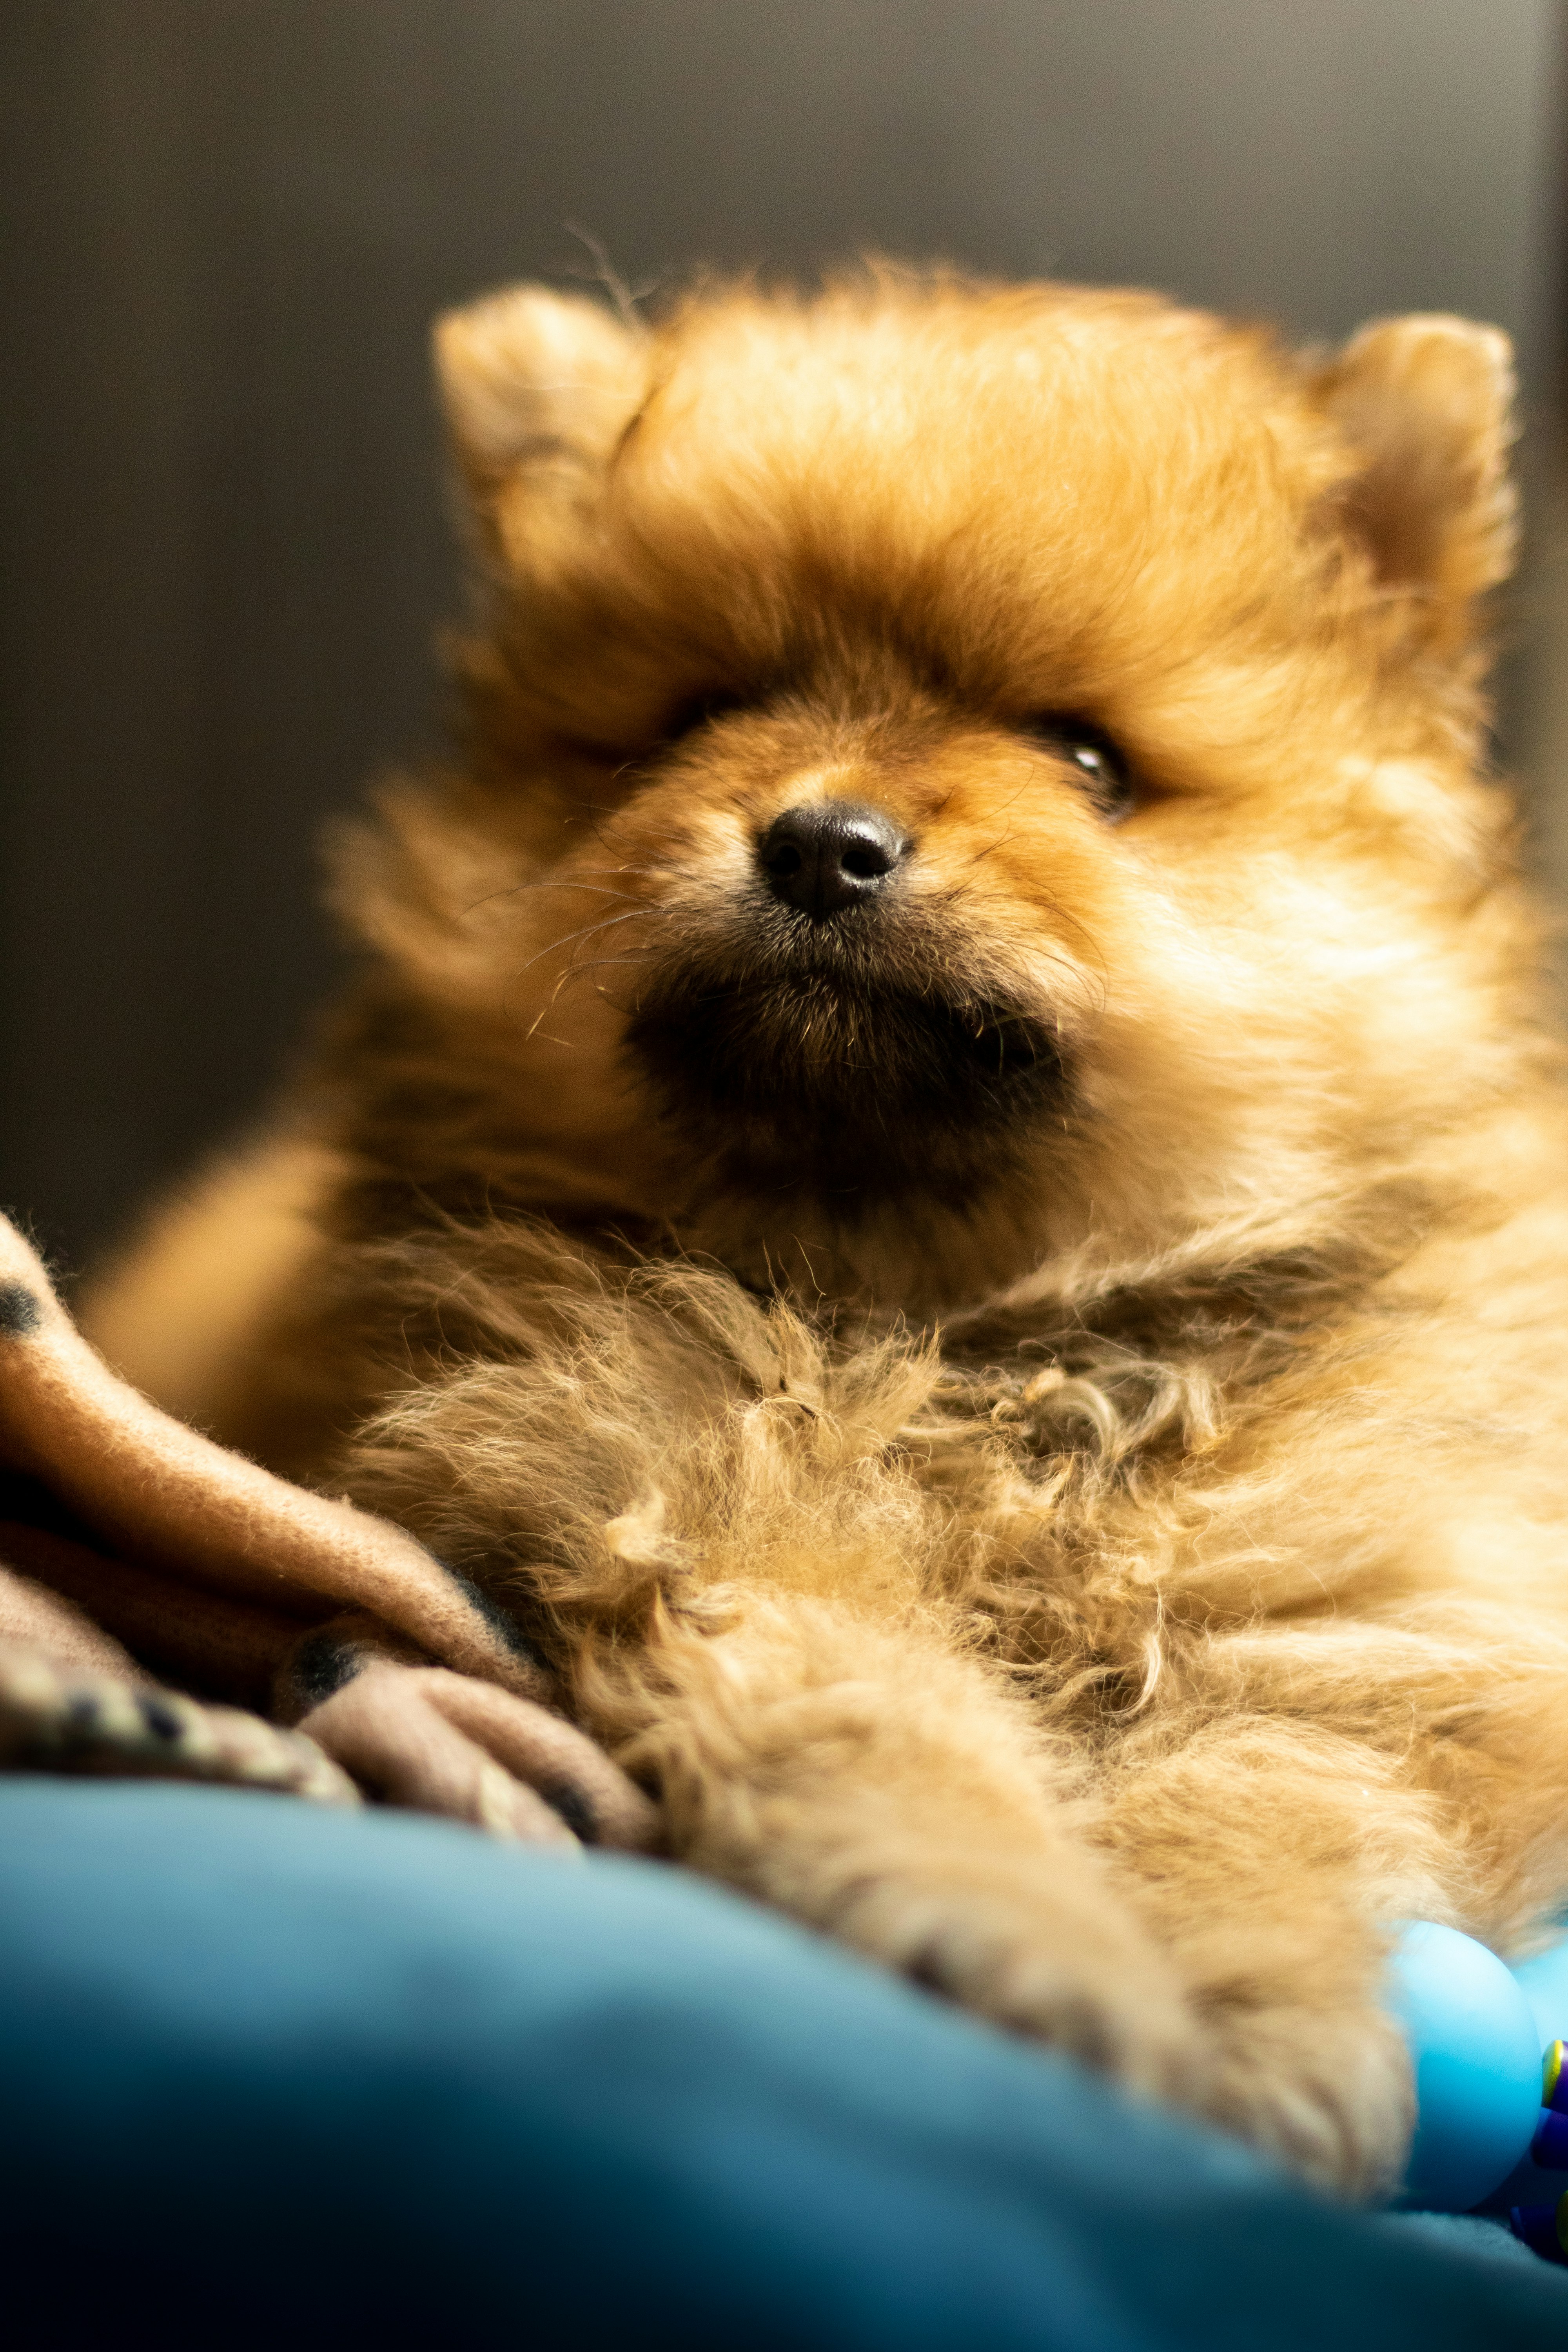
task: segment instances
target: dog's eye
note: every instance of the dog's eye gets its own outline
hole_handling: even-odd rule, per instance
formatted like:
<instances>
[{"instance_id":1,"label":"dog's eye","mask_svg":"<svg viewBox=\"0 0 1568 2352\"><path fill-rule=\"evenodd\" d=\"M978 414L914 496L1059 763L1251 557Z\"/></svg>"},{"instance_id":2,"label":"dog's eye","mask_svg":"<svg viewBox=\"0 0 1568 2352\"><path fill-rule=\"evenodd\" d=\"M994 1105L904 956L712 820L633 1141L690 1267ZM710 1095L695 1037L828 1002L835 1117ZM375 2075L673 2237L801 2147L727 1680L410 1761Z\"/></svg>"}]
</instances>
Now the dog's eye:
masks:
<instances>
[{"instance_id":1,"label":"dog's eye","mask_svg":"<svg viewBox=\"0 0 1568 2352\"><path fill-rule=\"evenodd\" d=\"M1136 782L1127 758L1110 736L1095 724L1068 714L1047 713L1026 722L1024 730L1044 748L1073 767L1087 787L1098 809L1111 823L1128 814L1136 798Z\"/></svg>"},{"instance_id":2,"label":"dog's eye","mask_svg":"<svg viewBox=\"0 0 1568 2352\"><path fill-rule=\"evenodd\" d=\"M672 746L710 722L742 707L745 698L736 691L710 690L688 698L668 714L660 730L659 742L664 747Z\"/></svg>"}]
</instances>

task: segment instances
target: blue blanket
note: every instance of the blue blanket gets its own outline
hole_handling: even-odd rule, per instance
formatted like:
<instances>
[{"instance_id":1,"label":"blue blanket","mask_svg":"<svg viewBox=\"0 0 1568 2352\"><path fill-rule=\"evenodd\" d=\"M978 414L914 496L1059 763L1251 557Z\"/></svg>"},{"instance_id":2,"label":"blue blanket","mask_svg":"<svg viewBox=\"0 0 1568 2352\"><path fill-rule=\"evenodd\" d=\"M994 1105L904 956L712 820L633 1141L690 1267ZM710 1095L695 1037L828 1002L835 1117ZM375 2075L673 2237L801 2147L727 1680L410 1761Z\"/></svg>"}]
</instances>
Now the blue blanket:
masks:
<instances>
[{"instance_id":1,"label":"blue blanket","mask_svg":"<svg viewBox=\"0 0 1568 2352\"><path fill-rule=\"evenodd\" d=\"M738 2352L785 2347L1163 2352L1169 2348L1431 2352L1568 2342L1568 2275L1539 2263L1489 2223L1363 2216L1307 2196L1219 2135L1131 2102L1067 2063L1007 2040L743 1902L654 1864L503 1848L459 1828L403 1815L341 1816L258 1794L37 1780L0 1788L0 2212L7 2345L250 2347L626 2346Z\"/></svg>"}]
</instances>

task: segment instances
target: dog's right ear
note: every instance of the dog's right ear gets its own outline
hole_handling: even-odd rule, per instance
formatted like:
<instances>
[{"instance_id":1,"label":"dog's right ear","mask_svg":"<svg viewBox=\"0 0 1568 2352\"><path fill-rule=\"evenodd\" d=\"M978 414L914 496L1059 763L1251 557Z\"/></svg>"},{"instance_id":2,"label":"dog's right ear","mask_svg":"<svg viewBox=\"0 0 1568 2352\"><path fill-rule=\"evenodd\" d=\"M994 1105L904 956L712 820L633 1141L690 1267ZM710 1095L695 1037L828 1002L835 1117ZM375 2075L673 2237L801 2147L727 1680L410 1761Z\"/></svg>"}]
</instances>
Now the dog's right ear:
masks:
<instances>
[{"instance_id":1,"label":"dog's right ear","mask_svg":"<svg viewBox=\"0 0 1568 2352\"><path fill-rule=\"evenodd\" d=\"M434 331L437 373L455 452L479 515L506 553L518 556L551 509L575 509L592 494L647 392L647 367L644 338L594 300L525 285L500 291L440 317Z\"/></svg>"},{"instance_id":2,"label":"dog's right ear","mask_svg":"<svg viewBox=\"0 0 1568 2352\"><path fill-rule=\"evenodd\" d=\"M1419 314L1373 321L1316 373L1317 390L1353 455L1353 470L1340 490L1343 517L1371 559L1375 575L1389 592L1405 594L1421 616L1424 634L1438 645L1462 646L1473 632L1473 604L1512 569L1517 502L1508 467L1514 383L1510 343L1499 330L1446 315Z\"/></svg>"}]
</instances>

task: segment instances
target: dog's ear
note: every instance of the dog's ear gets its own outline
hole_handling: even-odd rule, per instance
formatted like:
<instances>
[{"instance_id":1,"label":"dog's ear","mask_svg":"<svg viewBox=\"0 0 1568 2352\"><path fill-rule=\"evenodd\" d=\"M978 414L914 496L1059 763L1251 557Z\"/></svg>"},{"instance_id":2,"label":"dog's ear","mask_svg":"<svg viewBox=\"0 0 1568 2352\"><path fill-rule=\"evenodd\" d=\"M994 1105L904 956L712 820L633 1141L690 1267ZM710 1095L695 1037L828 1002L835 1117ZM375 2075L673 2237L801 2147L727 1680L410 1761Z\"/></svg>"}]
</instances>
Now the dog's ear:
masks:
<instances>
[{"instance_id":1,"label":"dog's ear","mask_svg":"<svg viewBox=\"0 0 1568 2352\"><path fill-rule=\"evenodd\" d=\"M511 509L535 499L542 504L576 503L601 478L616 446L646 394L647 365L643 339L597 302L527 284L500 291L441 317L434 329L437 381L458 460L480 517L506 544L513 539Z\"/></svg>"},{"instance_id":2,"label":"dog's ear","mask_svg":"<svg viewBox=\"0 0 1568 2352\"><path fill-rule=\"evenodd\" d=\"M1375 321L1364 327L1317 373L1320 394L1352 454L1355 469L1340 492L1344 517L1367 548L1380 581L1416 592L1437 636L1451 639L1467 635L1472 602L1511 571L1516 538L1516 499L1509 471L1514 385L1510 344L1502 331L1455 317L1419 314Z\"/></svg>"}]
</instances>

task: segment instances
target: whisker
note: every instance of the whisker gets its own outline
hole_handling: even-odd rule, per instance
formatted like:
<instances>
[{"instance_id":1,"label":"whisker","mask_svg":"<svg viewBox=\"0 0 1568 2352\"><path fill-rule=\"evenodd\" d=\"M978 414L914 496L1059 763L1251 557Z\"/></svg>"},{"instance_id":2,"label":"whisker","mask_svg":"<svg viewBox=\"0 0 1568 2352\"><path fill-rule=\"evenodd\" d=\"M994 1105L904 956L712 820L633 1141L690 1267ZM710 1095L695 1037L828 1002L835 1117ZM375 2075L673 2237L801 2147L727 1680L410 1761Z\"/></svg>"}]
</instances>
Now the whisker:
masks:
<instances>
[{"instance_id":1,"label":"whisker","mask_svg":"<svg viewBox=\"0 0 1568 2352\"><path fill-rule=\"evenodd\" d=\"M520 979L539 961L578 940L594 937L610 929L646 915L663 914L666 910L645 906L640 903L625 912L606 917L598 921L561 936L530 958L512 974L512 979Z\"/></svg>"},{"instance_id":2,"label":"whisker","mask_svg":"<svg viewBox=\"0 0 1568 2352\"><path fill-rule=\"evenodd\" d=\"M480 898L460 910L457 919L463 920L480 908L498 900L540 889L552 888L588 891L596 895L631 899L634 894L610 889L601 883L585 879L552 874L502 888ZM619 873L650 873L655 869L622 867L600 870Z\"/></svg>"},{"instance_id":3,"label":"whisker","mask_svg":"<svg viewBox=\"0 0 1568 2352\"><path fill-rule=\"evenodd\" d=\"M574 980L583 978L593 972L606 968L645 964L650 960L645 955L627 955L597 958L574 968L570 977Z\"/></svg>"}]
</instances>

